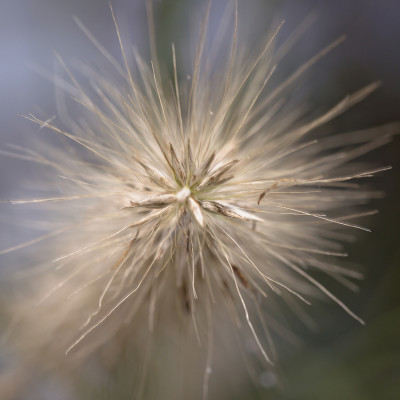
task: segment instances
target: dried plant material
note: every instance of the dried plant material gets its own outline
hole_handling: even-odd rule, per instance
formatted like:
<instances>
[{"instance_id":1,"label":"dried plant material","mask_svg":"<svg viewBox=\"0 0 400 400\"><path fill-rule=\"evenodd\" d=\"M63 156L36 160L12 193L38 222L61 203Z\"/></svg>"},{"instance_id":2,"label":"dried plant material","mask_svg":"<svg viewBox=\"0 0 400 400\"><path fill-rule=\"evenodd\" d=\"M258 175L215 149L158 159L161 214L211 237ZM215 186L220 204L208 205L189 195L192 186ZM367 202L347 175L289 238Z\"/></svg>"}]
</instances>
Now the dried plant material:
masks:
<instances>
[{"instance_id":1,"label":"dried plant material","mask_svg":"<svg viewBox=\"0 0 400 400\"><path fill-rule=\"evenodd\" d=\"M356 210L377 194L361 185L364 180L389 167L371 169L354 161L358 157L388 142L398 126L384 126L318 140L309 134L366 97L380 85L375 82L350 95L318 116L305 118L301 110L286 108L285 93L317 60L343 40L336 41L306 63L281 84L269 89L276 67L275 44L282 23L266 41L257 55L250 57L245 48L239 50L236 8L233 20L220 21L227 27L228 49L221 45L225 60L211 58L218 49L207 46L207 11L201 31L190 80L182 77L174 45L172 49L173 78L169 77L157 60L152 43L152 62L147 64L135 53L136 67L131 65L116 21L116 31L121 49L123 66L109 54L80 21L79 25L124 82L119 85L100 71L81 71L90 80L87 86L80 83L60 57L59 61L73 88L73 98L83 108L81 117L64 119L65 128L54 118L25 117L41 128L63 138L62 147L43 142L36 151L14 147L9 154L46 166L53 174L35 184L46 196L10 201L14 207L42 207L37 227L46 232L41 236L0 252L26 251L37 265L28 271L35 279L28 279L22 297L9 303L9 314L16 318L11 335L20 360L14 375L29 389L30 373L38 364L45 374L55 368L68 377L76 368L87 373L91 361L108 371L117 369L123 355L136 364L134 398L143 398L149 371L157 371L157 362L170 347L181 352L185 371L199 385L188 398L196 398L198 391L206 399L215 361L224 357L218 351L227 345L226 359L237 350L236 335L241 342L253 343L264 364L272 364L273 350L270 331L280 332L276 299L307 304L324 294L360 323L362 319L312 276L318 270L354 289L360 274L337 264L345 255L343 243L355 229L367 230L358 221L370 212ZM163 368L163 375L151 377L151 384L178 388L187 381L172 368ZM160 344L167 336L174 346ZM282 46L288 52L293 38ZM94 377L94 388L102 378ZM234 371L233 362L226 363Z\"/></svg>"}]
</instances>

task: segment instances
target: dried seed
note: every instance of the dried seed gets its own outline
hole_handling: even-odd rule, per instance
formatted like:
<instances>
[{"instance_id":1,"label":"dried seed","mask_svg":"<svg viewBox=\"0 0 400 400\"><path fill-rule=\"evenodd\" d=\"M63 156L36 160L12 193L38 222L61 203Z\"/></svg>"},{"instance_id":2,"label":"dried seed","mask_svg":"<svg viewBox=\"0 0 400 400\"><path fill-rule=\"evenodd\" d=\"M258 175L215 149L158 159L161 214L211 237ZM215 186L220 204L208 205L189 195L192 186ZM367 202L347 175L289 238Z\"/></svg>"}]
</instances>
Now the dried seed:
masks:
<instances>
[{"instance_id":1,"label":"dried seed","mask_svg":"<svg viewBox=\"0 0 400 400\"><path fill-rule=\"evenodd\" d=\"M131 207L137 207L156 208L160 208L168 205L172 203L177 200L177 196L174 194L163 194L155 196L143 200L137 201L130 201Z\"/></svg>"},{"instance_id":2,"label":"dried seed","mask_svg":"<svg viewBox=\"0 0 400 400\"><path fill-rule=\"evenodd\" d=\"M190 198L189 196L188 201L189 208L195 219L201 227L204 227L204 220L201 208L197 202L191 197Z\"/></svg>"},{"instance_id":3,"label":"dried seed","mask_svg":"<svg viewBox=\"0 0 400 400\"><path fill-rule=\"evenodd\" d=\"M255 215L244 210L238 207L218 202L210 201L201 201L200 204L203 209L212 213L221 215L232 218L249 221L257 221L262 222L264 221Z\"/></svg>"}]
</instances>

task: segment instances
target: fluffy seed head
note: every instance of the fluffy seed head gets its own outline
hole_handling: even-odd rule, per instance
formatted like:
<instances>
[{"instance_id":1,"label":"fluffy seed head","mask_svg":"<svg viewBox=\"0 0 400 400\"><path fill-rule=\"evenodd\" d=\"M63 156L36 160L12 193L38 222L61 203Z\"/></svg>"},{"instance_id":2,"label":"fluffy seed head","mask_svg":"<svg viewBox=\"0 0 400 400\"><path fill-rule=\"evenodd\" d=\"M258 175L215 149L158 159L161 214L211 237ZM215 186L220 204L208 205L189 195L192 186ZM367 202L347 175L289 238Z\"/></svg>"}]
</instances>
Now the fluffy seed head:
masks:
<instances>
[{"instance_id":1,"label":"fluffy seed head","mask_svg":"<svg viewBox=\"0 0 400 400\"><path fill-rule=\"evenodd\" d=\"M212 59L216 48L206 49L206 21L200 37L190 79L181 79L174 46L172 50L173 75L170 79L155 59L148 65L135 53L136 66L129 65L117 24L116 28L122 51L123 67L98 45L115 69L119 85L99 72L87 68L82 71L89 79L89 86L84 89L62 59L58 59L71 83L59 82L82 108L84 119L60 115L62 127L54 120L28 115L28 119L65 139L60 146L41 144L39 151L15 148L12 155L45 165L52 174L36 184L36 188L52 195L11 203L46 207L46 215L37 224L46 231L44 235L8 251L43 243L37 251L39 278L29 281L39 307L26 313L26 298L11 307L30 337L20 335L19 345L31 354L44 351L48 365L84 359L108 346L117 354L113 344L132 340L139 349L149 332L172 332L182 338L192 335L197 338L190 345L204 347L204 389L206 393L213 360L213 334L227 321L242 326L241 335L249 336L265 359L270 362L269 327L280 329L270 316L274 296L280 296L291 304L293 299L309 304L311 298L323 292L356 319L361 320L327 289L313 278L313 271L321 271L350 286L359 274L340 265L336 260L346 255L341 244L353 229L368 230L352 221L363 215L353 208L365 204L374 193L359 187L359 182L386 168L368 170L352 160L387 142L392 132L391 127L376 128L347 134L339 134L317 140L314 131L374 91L380 84L374 83L346 97L318 116L307 117L303 109L287 103L285 97L296 80L323 55L339 43L341 39L326 48L281 83L269 88L279 58L272 53L279 26L254 58L237 49L237 24L233 23L230 45L224 51L226 60ZM260 304L271 304L266 312L260 312Z\"/></svg>"}]
</instances>

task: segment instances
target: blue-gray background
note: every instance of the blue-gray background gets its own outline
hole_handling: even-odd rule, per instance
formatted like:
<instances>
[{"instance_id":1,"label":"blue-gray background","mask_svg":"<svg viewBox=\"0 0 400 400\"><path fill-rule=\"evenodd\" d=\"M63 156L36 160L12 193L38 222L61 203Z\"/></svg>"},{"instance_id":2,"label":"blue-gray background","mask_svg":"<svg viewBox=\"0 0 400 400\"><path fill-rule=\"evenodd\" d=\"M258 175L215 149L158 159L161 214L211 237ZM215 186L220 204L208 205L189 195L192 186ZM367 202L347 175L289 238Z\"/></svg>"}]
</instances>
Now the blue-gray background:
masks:
<instances>
[{"instance_id":1,"label":"blue-gray background","mask_svg":"<svg viewBox=\"0 0 400 400\"><path fill-rule=\"evenodd\" d=\"M367 156L366 160L393 165L393 170L375 179L375 185L386 192L386 197L371 205L380 209L380 214L368 221L373 230L370 235L360 235L360 240L348 248L352 259L365 266L366 278L357 297L340 287L335 287L335 292L367 321L367 327L360 327L334 306L316 307L312 314L320 323L320 333L311 333L300 326L295 328L305 344L283 353L279 369L281 383L266 389L245 388L238 398L299 399L400 399L400 242L399 193L400 163L400 141L397 137L392 144ZM398 0L341 0L239 1L239 17L244 21L251 21L254 38L267 33L271 20L285 18L284 36L313 11L319 17L281 68L283 72L311 56L325 45L345 32L348 40L313 69L310 81L310 105L331 104L345 94L376 80L383 80L383 86L368 99L331 123L336 131L371 126L400 119L400 4ZM52 72L55 49L67 60L91 60L90 44L71 18L77 15L105 47L119 58L119 51L107 1L97 0L0 0L0 148L4 149L7 143L24 144L29 133L38 128L17 115L32 112L50 116L56 115L53 84L40 76L31 66L36 65ZM200 12L206 2L177 0L154 1L157 31L160 48L180 39L192 22L199 18L193 11ZM147 20L144 0L112 0L113 5L124 36L132 40L142 53L147 53ZM25 163L6 157L0 157L0 200L22 197L21 176L34 179L37 172ZM3 228L5 215L0 209L0 243L2 249L15 243L25 235L22 231Z\"/></svg>"}]
</instances>

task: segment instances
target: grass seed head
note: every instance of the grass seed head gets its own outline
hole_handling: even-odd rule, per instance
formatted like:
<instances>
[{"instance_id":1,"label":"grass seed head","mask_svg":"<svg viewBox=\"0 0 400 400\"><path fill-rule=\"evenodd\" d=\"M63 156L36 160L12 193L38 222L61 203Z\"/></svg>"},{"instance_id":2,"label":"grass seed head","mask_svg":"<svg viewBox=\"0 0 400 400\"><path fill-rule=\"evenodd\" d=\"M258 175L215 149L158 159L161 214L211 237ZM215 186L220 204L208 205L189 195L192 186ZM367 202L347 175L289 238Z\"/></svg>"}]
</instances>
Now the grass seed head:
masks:
<instances>
[{"instance_id":1,"label":"grass seed head","mask_svg":"<svg viewBox=\"0 0 400 400\"><path fill-rule=\"evenodd\" d=\"M121 348L128 348L133 358L142 353L146 343L170 332L178 343L189 338L183 357L192 362L197 350L201 354L203 393L207 392L209 376L215 361L215 339L233 346L229 335L249 336L266 362L271 363L272 353L268 328L280 329L275 319L275 298L280 296L291 305L296 300L307 304L322 292L361 323L361 319L313 277L313 271L321 271L350 286L359 274L340 265L337 259L346 255L342 244L355 229L368 230L354 221L367 214L355 210L376 194L360 185L362 181L387 168L368 169L353 160L388 141L394 129L388 126L316 139L314 131L366 97L380 85L375 82L346 97L318 116L306 117L302 109L286 103L286 95L309 67L341 40L327 47L278 85L269 87L278 61L274 48L280 26L267 40L256 56L250 57L237 38L237 15L235 11L227 48L222 49L227 56L224 62L211 58L216 49L206 47L207 20L203 23L190 81L181 77L175 49L172 45L173 78L169 77L155 59L148 64L136 53L136 66L128 64L125 45L115 24L122 52L122 66L99 46L124 83L117 85L99 71L83 70L91 82L86 87L80 84L64 61L59 61L70 81L70 93L82 109L83 118L64 118L65 129L57 124L58 118L43 119L30 115L26 118L64 139L59 147L43 143L38 151L16 148L12 155L45 165L53 174L36 185L51 197L12 201L16 205L46 207L46 216L36 224L47 232L24 245L1 251L6 253L20 248L46 254L31 272L23 298L10 305L11 313L16 316L17 343L27 355L26 370L35 365L39 356L46 368L53 365L78 365L96 354L103 354L104 365L116 365Z\"/></svg>"}]
</instances>

